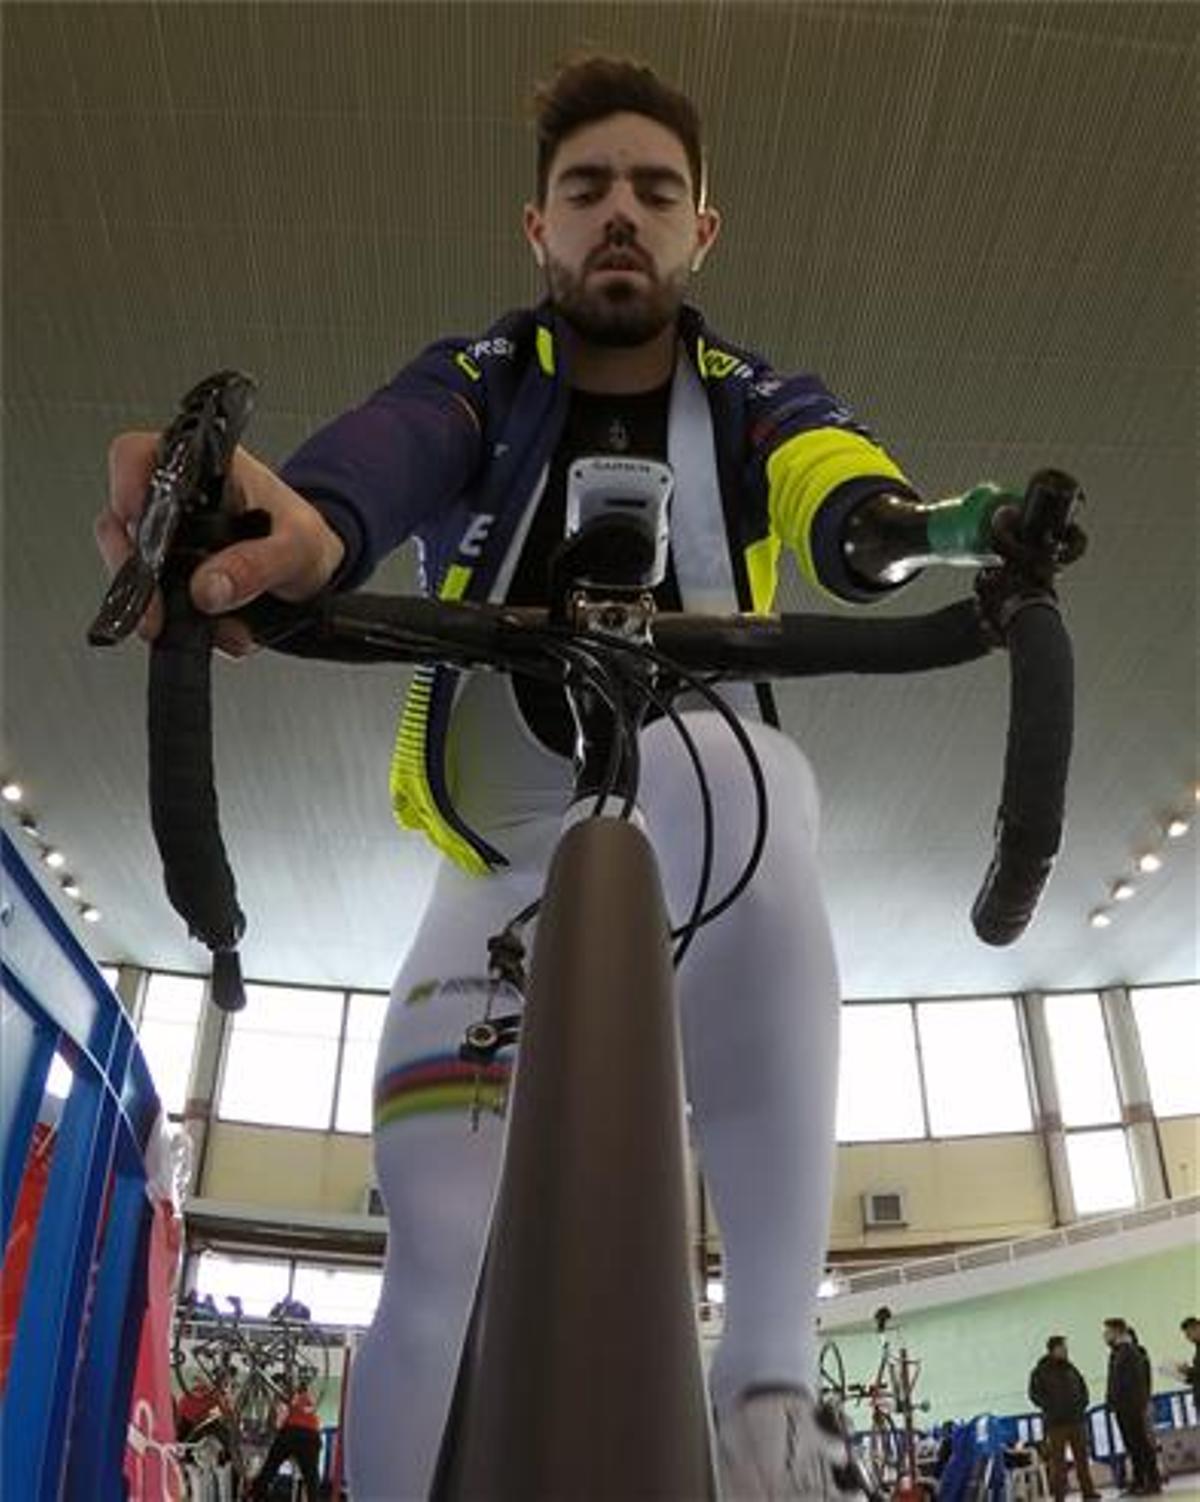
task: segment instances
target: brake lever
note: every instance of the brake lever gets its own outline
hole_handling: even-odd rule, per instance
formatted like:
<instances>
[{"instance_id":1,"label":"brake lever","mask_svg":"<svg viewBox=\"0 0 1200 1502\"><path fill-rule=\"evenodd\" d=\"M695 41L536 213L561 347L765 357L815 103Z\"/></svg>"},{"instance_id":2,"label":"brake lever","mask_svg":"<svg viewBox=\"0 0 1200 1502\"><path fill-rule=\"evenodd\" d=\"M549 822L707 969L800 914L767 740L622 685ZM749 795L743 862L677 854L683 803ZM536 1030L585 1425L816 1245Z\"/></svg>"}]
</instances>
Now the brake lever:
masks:
<instances>
[{"instance_id":1,"label":"brake lever","mask_svg":"<svg viewBox=\"0 0 1200 1502\"><path fill-rule=\"evenodd\" d=\"M224 485L232 455L253 409L256 384L248 375L228 369L206 378L184 395L176 417L161 436L132 553L114 577L87 635L91 646L112 646L129 635L143 616L163 578L181 527L193 519L200 531L213 530L213 521L221 514Z\"/></svg>"},{"instance_id":2,"label":"brake lever","mask_svg":"<svg viewBox=\"0 0 1200 1502\"><path fill-rule=\"evenodd\" d=\"M1080 483L1060 470L1043 469L1031 476L1020 508L1003 508L993 523L1000 536L1001 563L979 571L974 586L981 614L995 645L1005 644L1013 617L1021 610L1035 604L1057 606L1055 578L1060 569L1081 556L1087 539L1074 520L1086 498Z\"/></svg>"}]
</instances>

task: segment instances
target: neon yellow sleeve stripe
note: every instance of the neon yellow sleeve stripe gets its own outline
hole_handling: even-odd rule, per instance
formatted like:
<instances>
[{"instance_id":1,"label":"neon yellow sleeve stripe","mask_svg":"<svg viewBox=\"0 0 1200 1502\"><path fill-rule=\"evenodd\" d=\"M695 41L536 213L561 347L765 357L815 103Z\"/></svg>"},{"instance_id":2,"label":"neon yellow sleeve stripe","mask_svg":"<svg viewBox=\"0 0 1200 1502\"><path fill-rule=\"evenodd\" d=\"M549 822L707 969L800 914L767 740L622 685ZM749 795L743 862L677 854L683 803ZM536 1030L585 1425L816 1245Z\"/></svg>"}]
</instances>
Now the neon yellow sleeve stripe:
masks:
<instances>
[{"instance_id":1,"label":"neon yellow sleeve stripe","mask_svg":"<svg viewBox=\"0 0 1200 1502\"><path fill-rule=\"evenodd\" d=\"M804 576L821 587L811 547L812 527L821 505L838 486L858 478L881 476L906 482L902 471L883 449L860 435L842 429L820 428L797 434L780 445L767 460L768 502L772 531L795 552Z\"/></svg>"},{"instance_id":2,"label":"neon yellow sleeve stripe","mask_svg":"<svg viewBox=\"0 0 1200 1502\"><path fill-rule=\"evenodd\" d=\"M458 564L453 564L448 569L438 593L440 599L450 601L461 600L472 575L472 568Z\"/></svg>"},{"instance_id":3,"label":"neon yellow sleeve stripe","mask_svg":"<svg viewBox=\"0 0 1200 1502\"><path fill-rule=\"evenodd\" d=\"M772 608L777 587L778 565L781 543L780 537L773 533L749 545L744 554L750 588L752 612L759 614L768 613Z\"/></svg>"},{"instance_id":4,"label":"neon yellow sleeve stripe","mask_svg":"<svg viewBox=\"0 0 1200 1502\"><path fill-rule=\"evenodd\" d=\"M418 667L413 676L398 727L391 763L389 783L394 816L402 827L421 830L440 849L459 865L473 874L485 874L489 868L483 857L441 817L426 775L425 762L433 672L430 667ZM442 600L460 600L465 592L472 574L470 567L454 563L447 571L437 595Z\"/></svg>"}]
</instances>

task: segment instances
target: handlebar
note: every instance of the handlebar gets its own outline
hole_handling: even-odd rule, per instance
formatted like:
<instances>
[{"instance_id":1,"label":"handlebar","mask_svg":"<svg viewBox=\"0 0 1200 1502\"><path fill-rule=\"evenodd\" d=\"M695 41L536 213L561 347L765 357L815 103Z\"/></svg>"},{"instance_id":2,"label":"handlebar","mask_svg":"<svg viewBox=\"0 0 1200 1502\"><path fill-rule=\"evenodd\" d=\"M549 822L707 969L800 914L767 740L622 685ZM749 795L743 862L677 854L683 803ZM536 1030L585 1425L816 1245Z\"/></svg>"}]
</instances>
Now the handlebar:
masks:
<instances>
[{"instance_id":1,"label":"handlebar","mask_svg":"<svg viewBox=\"0 0 1200 1502\"><path fill-rule=\"evenodd\" d=\"M906 673L954 666L1006 646L1012 665L1004 780L991 861L970 913L982 942L1007 946L1022 934L1033 915L1059 846L1072 734L1073 678L1071 650L1053 590L1055 539L1063 536L1081 492L1071 477L1047 469L1033 477L1016 528L1035 566L1009 562L977 575L975 596L924 616L878 619L807 615L713 617L687 614L654 615L651 633L659 664L719 680L761 681L835 673ZM152 646L149 697L150 811L169 898L190 929L214 954L212 999L227 1011L246 1004L236 949L245 925L220 831L213 775L210 676L212 621L191 606L187 579L200 558L240 536L262 535L264 513L231 514L220 509L224 473L250 409L254 383L236 372L224 372L194 388L162 442L135 556L115 579L88 637L96 645L109 645L131 632L156 583L163 589L165 627ZM240 613L260 640L295 655L356 663L417 662L476 668L560 675L564 626L546 611L361 593L290 605L267 597ZM606 639L593 631L574 633L593 650Z\"/></svg>"},{"instance_id":2,"label":"handlebar","mask_svg":"<svg viewBox=\"0 0 1200 1502\"><path fill-rule=\"evenodd\" d=\"M979 940L996 947L1014 943L1031 921L1059 847L1071 740L1073 686L1070 643L1052 595L1035 592L1016 600L1003 622L1001 643L985 602L974 596L923 616L864 619L798 614L767 617L664 614L653 618L656 651L690 673L712 675L722 681L761 681L839 673L905 673L945 668L975 660L1002 644L1011 660L1010 710L1003 787L992 858L970 913ZM258 638L293 655L353 663L443 663L462 668L492 667L514 672L545 670L548 639L561 641L564 627L552 627L546 610L359 593L326 597L305 607L264 599L242 613ZM168 654L155 653L152 674L151 750L153 822L170 900L215 954L213 1000L230 1011L245 1003L239 977L231 975L228 950L242 930L234 884L219 832L211 769L206 671L200 697L193 665L182 693L171 688Z\"/></svg>"},{"instance_id":3,"label":"handlebar","mask_svg":"<svg viewBox=\"0 0 1200 1502\"><path fill-rule=\"evenodd\" d=\"M657 652L686 671L714 676L720 681L764 681L839 673L891 674L933 670L976 660L1003 643L1011 660L1011 690L1003 791L996 823L994 853L970 913L980 940L999 947L1014 942L1029 925L1060 844L1072 731L1073 675L1070 643L1052 593L1038 589L1010 593L1001 619L999 644L993 609L1002 570L988 570L981 594L923 616L867 620L802 614L763 617L664 614L654 617L652 634ZM258 636L268 643L285 636L289 654L348 662L443 663L464 668L493 667L529 672L546 661L546 636L553 631L546 610L359 593L328 598L309 608L263 600L244 613Z\"/></svg>"}]
</instances>

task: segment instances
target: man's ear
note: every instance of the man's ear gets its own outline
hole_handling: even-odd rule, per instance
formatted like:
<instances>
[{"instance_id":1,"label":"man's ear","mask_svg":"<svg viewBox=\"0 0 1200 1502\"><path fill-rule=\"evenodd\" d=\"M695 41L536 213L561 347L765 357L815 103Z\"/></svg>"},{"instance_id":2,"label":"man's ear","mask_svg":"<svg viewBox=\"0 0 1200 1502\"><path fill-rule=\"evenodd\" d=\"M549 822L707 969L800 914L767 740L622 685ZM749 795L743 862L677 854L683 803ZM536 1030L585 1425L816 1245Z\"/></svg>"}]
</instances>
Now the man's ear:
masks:
<instances>
[{"instance_id":1,"label":"man's ear","mask_svg":"<svg viewBox=\"0 0 1200 1502\"><path fill-rule=\"evenodd\" d=\"M540 268L544 267L546 258L544 244L545 221L541 212L533 203L526 203L523 213L523 231L526 239L530 246L536 263Z\"/></svg>"},{"instance_id":2,"label":"man's ear","mask_svg":"<svg viewBox=\"0 0 1200 1502\"><path fill-rule=\"evenodd\" d=\"M696 246L690 265L691 272L696 272L700 270L712 247L718 238L721 226L721 217L719 211L714 208L705 206L697 216Z\"/></svg>"}]
</instances>

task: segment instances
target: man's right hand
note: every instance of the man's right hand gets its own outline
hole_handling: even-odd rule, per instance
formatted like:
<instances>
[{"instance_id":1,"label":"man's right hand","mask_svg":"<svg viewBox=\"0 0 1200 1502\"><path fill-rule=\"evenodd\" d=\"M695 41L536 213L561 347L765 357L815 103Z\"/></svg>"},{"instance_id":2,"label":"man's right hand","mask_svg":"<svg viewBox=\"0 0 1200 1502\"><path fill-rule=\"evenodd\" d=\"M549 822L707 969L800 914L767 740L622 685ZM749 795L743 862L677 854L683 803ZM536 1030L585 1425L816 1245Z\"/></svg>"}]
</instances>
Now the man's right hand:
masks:
<instances>
[{"instance_id":1,"label":"man's right hand","mask_svg":"<svg viewBox=\"0 0 1200 1502\"><path fill-rule=\"evenodd\" d=\"M225 491L226 504L235 512L257 509L270 515L272 529L267 537L241 542L220 550L194 571L190 587L193 603L204 613L227 616L265 592L296 603L312 597L329 581L343 558L344 545L317 510L240 445L232 456ZM112 575L134 551L134 541L156 455L159 434L127 431L114 438L108 453L109 501L94 523L96 542ZM246 625L234 618L224 618L216 626L215 646L229 656L245 656L256 646ZM162 627L162 600L157 594L137 630L145 639L152 640Z\"/></svg>"}]
</instances>

